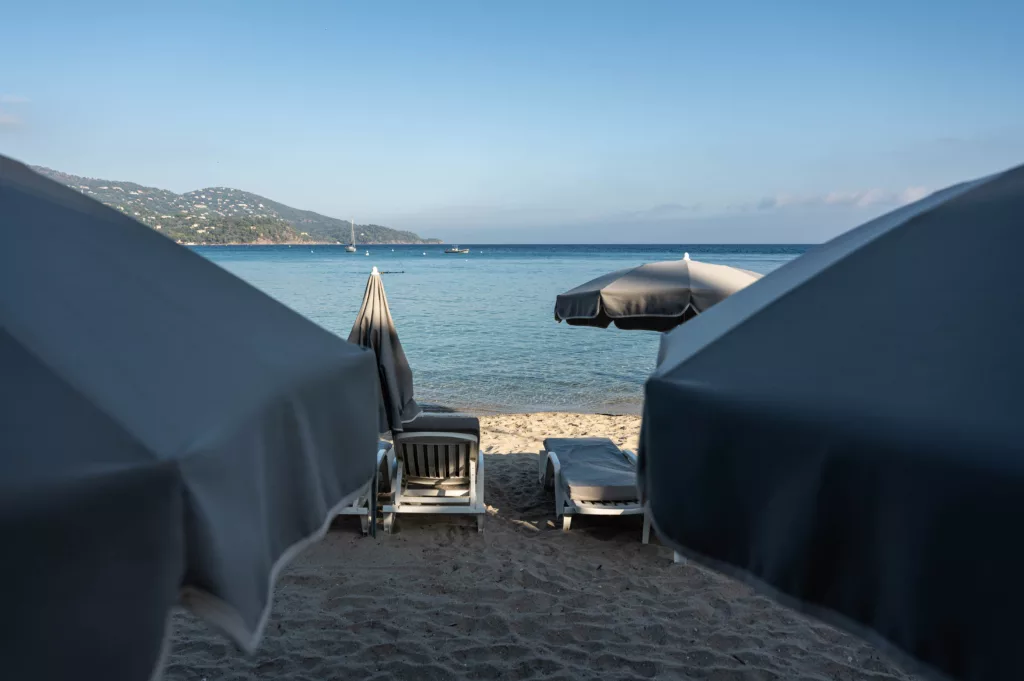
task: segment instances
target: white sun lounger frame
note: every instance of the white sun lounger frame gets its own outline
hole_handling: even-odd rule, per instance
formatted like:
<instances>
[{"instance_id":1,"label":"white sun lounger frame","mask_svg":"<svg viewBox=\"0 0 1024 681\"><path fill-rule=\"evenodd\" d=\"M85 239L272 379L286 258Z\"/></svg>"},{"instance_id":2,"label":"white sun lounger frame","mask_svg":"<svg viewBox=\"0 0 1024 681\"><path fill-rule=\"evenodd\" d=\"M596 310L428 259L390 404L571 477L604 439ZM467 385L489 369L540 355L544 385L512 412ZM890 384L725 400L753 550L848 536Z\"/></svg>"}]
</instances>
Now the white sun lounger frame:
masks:
<instances>
[{"instance_id":1,"label":"white sun lounger frame","mask_svg":"<svg viewBox=\"0 0 1024 681\"><path fill-rule=\"evenodd\" d=\"M380 470L382 462L390 450L386 448L379 448L377 452L375 473L372 478L362 488L352 505L344 508L340 511L338 515L359 516L361 530L364 535L376 530L376 503L370 503L375 501L378 490Z\"/></svg>"},{"instance_id":2,"label":"white sun lounger frame","mask_svg":"<svg viewBox=\"0 0 1024 681\"><path fill-rule=\"evenodd\" d=\"M595 501L572 499L569 494L569 488L562 475L560 463L556 451L540 450L539 455L538 471L540 483L545 486L554 485L556 519L561 516L563 531L569 531L572 515L596 515L613 516L644 515L642 536L642 541L645 545L649 542L650 528L650 518L640 500L628 501ZM631 450L620 450L625 459L636 469L637 457Z\"/></svg>"},{"instance_id":3,"label":"white sun lounger frame","mask_svg":"<svg viewBox=\"0 0 1024 681\"><path fill-rule=\"evenodd\" d=\"M477 437L466 433L413 431L394 435L394 446L389 455L394 454L393 462L389 457L389 469L391 473L391 503L382 506L384 530L389 533L393 530L396 514L454 514L477 515L477 530L483 532L483 518L486 513L484 498L484 462ZM442 474L437 468L437 460L432 461L430 448L435 445L447 447L447 461L468 461L468 472L459 470L457 475ZM427 474L415 476L406 472L406 467Z\"/></svg>"}]
</instances>

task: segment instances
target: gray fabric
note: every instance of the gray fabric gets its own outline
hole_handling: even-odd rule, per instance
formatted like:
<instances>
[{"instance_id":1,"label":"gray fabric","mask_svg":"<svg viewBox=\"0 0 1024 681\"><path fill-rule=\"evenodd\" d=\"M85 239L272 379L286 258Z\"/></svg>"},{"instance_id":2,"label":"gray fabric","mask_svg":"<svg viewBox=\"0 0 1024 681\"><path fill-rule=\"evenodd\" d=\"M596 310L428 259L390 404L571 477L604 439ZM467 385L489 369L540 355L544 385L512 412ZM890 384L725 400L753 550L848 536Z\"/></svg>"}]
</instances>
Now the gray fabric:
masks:
<instances>
[{"instance_id":1,"label":"gray fabric","mask_svg":"<svg viewBox=\"0 0 1024 681\"><path fill-rule=\"evenodd\" d=\"M350 343L372 349L376 358L381 394L379 428L380 432L399 432L403 430L403 423L416 417L422 411L413 398L413 375L400 342L390 311L380 274L375 267L367 282L362 304L348 339Z\"/></svg>"},{"instance_id":2,"label":"gray fabric","mask_svg":"<svg viewBox=\"0 0 1024 681\"><path fill-rule=\"evenodd\" d=\"M276 562L296 543L320 531L330 511L372 477L375 466L377 382L372 355L337 338L202 257L119 213L0 156L0 491L0 584L4 585L0 648L4 679L148 679L157 664L170 608L187 592L191 604L218 602L222 618L206 611L246 649L257 644Z\"/></svg>"},{"instance_id":3,"label":"gray fabric","mask_svg":"<svg viewBox=\"0 0 1024 681\"><path fill-rule=\"evenodd\" d=\"M564 320L573 325L605 327L614 322L619 328L629 329L668 330L701 313L760 278L760 274L728 266L692 261L687 257L681 260L651 263L610 273L557 296L554 313L556 321Z\"/></svg>"},{"instance_id":4,"label":"gray fabric","mask_svg":"<svg viewBox=\"0 0 1024 681\"><path fill-rule=\"evenodd\" d=\"M1024 165L1010 171L948 189L857 228L787 264L663 339L659 366L647 382L638 476L660 535L672 545L761 586L787 602L884 643L954 678L986 680L1019 677L1018 643L1024 634L1024 555L1019 538L1024 517L1024 295L1020 279L1020 255L1024 250Z\"/></svg>"},{"instance_id":5,"label":"gray fabric","mask_svg":"<svg viewBox=\"0 0 1024 681\"><path fill-rule=\"evenodd\" d=\"M556 452L561 468L561 473L569 488L569 498L582 501L633 501L638 499L635 469L625 458L619 448L607 438L546 438L544 442L545 451Z\"/></svg>"},{"instance_id":6,"label":"gray fabric","mask_svg":"<svg viewBox=\"0 0 1024 681\"><path fill-rule=\"evenodd\" d=\"M480 441L480 427L478 418L466 414L450 413L443 414L423 413L413 420L405 424L405 433L422 432L426 433L433 432L449 432L472 435Z\"/></svg>"}]
</instances>

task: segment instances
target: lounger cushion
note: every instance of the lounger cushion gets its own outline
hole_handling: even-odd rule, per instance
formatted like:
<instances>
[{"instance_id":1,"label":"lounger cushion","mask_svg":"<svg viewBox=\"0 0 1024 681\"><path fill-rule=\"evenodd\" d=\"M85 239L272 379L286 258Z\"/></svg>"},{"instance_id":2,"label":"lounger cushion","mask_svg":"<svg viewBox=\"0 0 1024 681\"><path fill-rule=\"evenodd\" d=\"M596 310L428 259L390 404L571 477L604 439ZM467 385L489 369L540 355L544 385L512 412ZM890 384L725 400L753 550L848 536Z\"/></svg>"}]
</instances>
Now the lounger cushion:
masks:
<instances>
[{"instance_id":1,"label":"lounger cushion","mask_svg":"<svg viewBox=\"0 0 1024 681\"><path fill-rule=\"evenodd\" d=\"M568 486L570 499L582 501L634 501L638 499L635 468L624 456L619 448L606 438L546 438L544 442L545 451L556 453L560 464L562 476Z\"/></svg>"},{"instance_id":2,"label":"lounger cushion","mask_svg":"<svg viewBox=\"0 0 1024 681\"><path fill-rule=\"evenodd\" d=\"M421 432L425 433L434 432L451 432L472 435L479 441L480 437L480 428L479 421L476 417L464 414L444 414L422 413L418 416L404 425L404 434L410 434Z\"/></svg>"}]
</instances>

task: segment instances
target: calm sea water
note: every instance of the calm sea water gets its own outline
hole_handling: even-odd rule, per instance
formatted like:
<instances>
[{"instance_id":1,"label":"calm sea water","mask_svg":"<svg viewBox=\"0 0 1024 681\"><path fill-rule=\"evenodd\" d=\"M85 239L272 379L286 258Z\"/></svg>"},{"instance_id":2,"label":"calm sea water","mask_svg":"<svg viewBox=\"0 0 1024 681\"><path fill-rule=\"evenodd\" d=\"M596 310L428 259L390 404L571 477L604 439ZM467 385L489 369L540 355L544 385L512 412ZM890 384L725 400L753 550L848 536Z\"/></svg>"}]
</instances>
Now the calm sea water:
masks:
<instances>
[{"instance_id":1,"label":"calm sea water","mask_svg":"<svg viewBox=\"0 0 1024 681\"><path fill-rule=\"evenodd\" d=\"M573 327L553 321L553 306L556 295L607 272L652 261L681 258L686 250L694 259L767 273L803 253L808 246L758 245L630 246L616 245L526 246L464 245L472 250L469 255L445 255L442 246L366 246L350 255L340 246L196 247L196 251L339 336L346 338L358 311L371 266L380 268L395 324L414 372L416 398L420 401L479 411L526 411L559 410L635 413L641 408L642 384L655 365L659 333Z\"/></svg>"}]
</instances>

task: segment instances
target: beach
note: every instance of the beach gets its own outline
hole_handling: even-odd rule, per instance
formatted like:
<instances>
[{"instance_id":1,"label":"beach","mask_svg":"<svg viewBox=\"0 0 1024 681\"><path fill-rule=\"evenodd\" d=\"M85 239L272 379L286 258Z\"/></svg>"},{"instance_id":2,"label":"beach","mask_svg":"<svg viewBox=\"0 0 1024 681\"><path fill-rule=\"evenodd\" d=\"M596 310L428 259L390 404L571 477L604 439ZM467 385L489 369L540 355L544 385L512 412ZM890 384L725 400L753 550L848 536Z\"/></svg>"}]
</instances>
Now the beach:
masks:
<instances>
[{"instance_id":1,"label":"beach","mask_svg":"<svg viewBox=\"0 0 1024 681\"><path fill-rule=\"evenodd\" d=\"M912 679L876 648L850 635L785 608L740 583L695 564L673 564L672 551L656 542L641 544L641 518L576 518L569 533L555 528L553 493L539 487L536 456L544 437L606 436L624 448L636 448L640 422L638 416L564 413L482 415L481 446L485 453L487 516L482 534L468 517L401 516L394 534L362 537L355 518L339 518L325 540L305 551L281 574L264 640L256 655L246 656L203 622L186 613L176 613L164 679L216 681L358 679L544 679L712 679L720 681L747 679L865 680Z\"/></svg>"}]
</instances>

